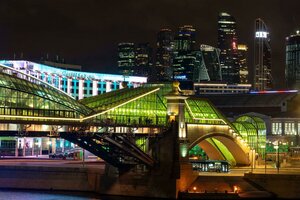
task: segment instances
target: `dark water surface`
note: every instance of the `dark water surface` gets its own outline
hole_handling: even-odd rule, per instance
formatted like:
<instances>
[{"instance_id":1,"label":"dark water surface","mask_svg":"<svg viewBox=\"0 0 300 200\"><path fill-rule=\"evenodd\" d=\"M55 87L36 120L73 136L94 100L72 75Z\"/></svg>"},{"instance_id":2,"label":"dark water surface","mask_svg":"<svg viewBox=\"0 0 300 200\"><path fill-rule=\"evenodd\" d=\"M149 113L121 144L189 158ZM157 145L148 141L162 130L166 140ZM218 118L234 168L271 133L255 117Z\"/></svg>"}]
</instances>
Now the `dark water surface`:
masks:
<instances>
[{"instance_id":1,"label":"dark water surface","mask_svg":"<svg viewBox=\"0 0 300 200\"><path fill-rule=\"evenodd\" d=\"M92 194L87 193L67 192L47 191L26 190L18 190L4 189L0 189L0 200L99 200L97 199L102 200L100 197Z\"/></svg>"},{"instance_id":2,"label":"dark water surface","mask_svg":"<svg viewBox=\"0 0 300 200\"><path fill-rule=\"evenodd\" d=\"M78 192L58 191L51 191L29 190L24 190L4 189L0 189L0 200L133 200L150 199L148 198L124 197L120 196L108 196L91 193Z\"/></svg>"}]
</instances>

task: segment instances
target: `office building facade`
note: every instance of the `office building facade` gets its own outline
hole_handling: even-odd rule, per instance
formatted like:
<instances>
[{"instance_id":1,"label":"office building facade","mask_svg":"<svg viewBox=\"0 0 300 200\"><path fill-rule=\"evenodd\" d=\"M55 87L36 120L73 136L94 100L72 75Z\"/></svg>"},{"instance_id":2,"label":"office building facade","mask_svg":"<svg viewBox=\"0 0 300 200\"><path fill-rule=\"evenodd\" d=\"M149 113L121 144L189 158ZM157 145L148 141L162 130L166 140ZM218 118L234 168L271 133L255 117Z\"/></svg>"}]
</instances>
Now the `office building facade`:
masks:
<instances>
[{"instance_id":1,"label":"office building facade","mask_svg":"<svg viewBox=\"0 0 300 200\"><path fill-rule=\"evenodd\" d=\"M157 33L156 54L155 65L156 71L155 73L156 77L155 79L159 81L170 81L172 78L172 67L173 61L174 41L174 33L169 29L162 29Z\"/></svg>"},{"instance_id":2,"label":"office building facade","mask_svg":"<svg viewBox=\"0 0 300 200\"><path fill-rule=\"evenodd\" d=\"M187 52L191 51L196 50L196 30L193 26L189 25L185 25L181 27L180 26L177 33L175 37L175 50L181 52Z\"/></svg>"},{"instance_id":3,"label":"office building facade","mask_svg":"<svg viewBox=\"0 0 300 200\"><path fill-rule=\"evenodd\" d=\"M129 87L137 87L147 82L147 77L128 76L109 74L96 73L68 70L63 69L29 61L21 60L0 60L0 64L17 70L22 72L16 76L23 78L22 73L28 74L37 78L49 84L66 93L76 99L82 99L86 97L94 96L100 94L123 88L125 83Z\"/></svg>"},{"instance_id":4,"label":"office building facade","mask_svg":"<svg viewBox=\"0 0 300 200\"><path fill-rule=\"evenodd\" d=\"M190 81L199 82L201 78L199 77L201 76L200 72L204 70L200 70L202 56L200 50L196 48L196 30L192 26L188 25L183 26L179 28L174 40L175 41L174 55L172 69L173 67L173 79L182 80L186 80Z\"/></svg>"},{"instance_id":5,"label":"office building facade","mask_svg":"<svg viewBox=\"0 0 300 200\"><path fill-rule=\"evenodd\" d=\"M293 34L286 38L286 58L285 63L286 67L285 72L286 83L288 88L292 89L300 89L300 32L298 29L295 34Z\"/></svg>"},{"instance_id":6,"label":"office building facade","mask_svg":"<svg viewBox=\"0 0 300 200\"><path fill-rule=\"evenodd\" d=\"M248 49L247 45L243 44L238 44L238 51L240 66L239 74L240 76L240 83L243 84L248 84L249 82L249 74L247 61Z\"/></svg>"},{"instance_id":7,"label":"office building facade","mask_svg":"<svg viewBox=\"0 0 300 200\"><path fill-rule=\"evenodd\" d=\"M201 43L200 48L202 55L202 60L201 65L204 65L200 68L203 70L199 73L203 76L202 77L200 81L205 80L205 76L207 76L207 81L222 81L221 67L220 62L219 56L220 54L220 50L217 48L207 45L202 44Z\"/></svg>"},{"instance_id":8,"label":"office building facade","mask_svg":"<svg viewBox=\"0 0 300 200\"><path fill-rule=\"evenodd\" d=\"M227 13L223 12L219 14L218 19L218 48L221 50L220 55L220 61L222 69L222 80L230 84L235 84L240 83L239 68L238 54L238 50L237 46L238 44L237 40L236 27L236 21L234 17Z\"/></svg>"},{"instance_id":9,"label":"office building facade","mask_svg":"<svg viewBox=\"0 0 300 200\"><path fill-rule=\"evenodd\" d=\"M135 49L135 65L133 69L133 75L136 76L143 76L148 77L149 75L150 70L152 67L152 49L149 43L140 43L139 45L138 43Z\"/></svg>"},{"instance_id":10,"label":"office building facade","mask_svg":"<svg viewBox=\"0 0 300 200\"><path fill-rule=\"evenodd\" d=\"M134 71L135 63L135 47L134 43L119 43L118 46L118 68L120 73L127 76L132 75L133 75Z\"/></svg>"},{"instance_id":11,"label":"office building facade","mask_svg":"<svg viewBox=\"0 0 300 200\"><path fill-rule=\"evenodd\" d=\"M271 64L271 55L270 38L270 34L266 25L262 19L256 19L255 24L255 33L254 38L255 36L254 51L254 81L253 85L255 90L268 90L272 89L272 85Z\"/></svg>"}]
</instances>

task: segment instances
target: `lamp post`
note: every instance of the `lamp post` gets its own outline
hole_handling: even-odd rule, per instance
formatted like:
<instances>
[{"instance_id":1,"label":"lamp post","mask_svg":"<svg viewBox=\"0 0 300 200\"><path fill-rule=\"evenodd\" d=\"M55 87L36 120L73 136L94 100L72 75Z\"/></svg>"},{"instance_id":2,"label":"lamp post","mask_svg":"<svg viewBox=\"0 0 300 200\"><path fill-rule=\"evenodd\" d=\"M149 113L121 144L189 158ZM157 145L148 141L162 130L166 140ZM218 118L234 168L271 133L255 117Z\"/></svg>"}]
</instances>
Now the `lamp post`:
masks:
<instances>
[{"instance_id":1,"label":"lamp post","mask_svg":"<svg viewBox=\"0 0 300 200\"><path fill-rule=\"evenodd\" d=\"M278 140L276 145L274 145L274 149L276 149L276 161L277 173L279 173L279 142Z\"/></svg>"},{"instance_id":2,"label":"lamp post","mask_svg":"<svg viewBox=\"0 0 300 200\"><path fill-rule=\"evenodd\" d=\"M265 167L264 165L265 171L265 175L266 173L266 146L264 145L262 145L261 148L264 149L264 155L263 153L264 157L264 163Z\"/></svg>"},{"instance_id":3,"label":"lamp post","mask_svg":"<svg viewBox=\"0 0 300 200\"><path fill-rule=\"evenodd\" d=\"M251 152L251 173L253 173L253 170L255 162L255 151L252 147Z\"/></svg>"}]
</instances>

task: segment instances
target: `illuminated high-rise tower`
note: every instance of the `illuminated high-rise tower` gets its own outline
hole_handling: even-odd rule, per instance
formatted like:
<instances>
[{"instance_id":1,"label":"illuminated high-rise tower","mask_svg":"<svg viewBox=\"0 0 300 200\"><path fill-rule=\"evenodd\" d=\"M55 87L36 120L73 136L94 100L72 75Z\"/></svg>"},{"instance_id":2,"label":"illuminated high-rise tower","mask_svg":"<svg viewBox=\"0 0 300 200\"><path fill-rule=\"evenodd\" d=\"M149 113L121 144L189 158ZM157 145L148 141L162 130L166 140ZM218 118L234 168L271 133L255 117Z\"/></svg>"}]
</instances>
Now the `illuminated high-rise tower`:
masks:
<instances>
[{"instance_id":1,"label":"illuminated high-rise tower","mask_svg":"<svg viewBox=\"0 0 300 200\"><path fill-rule=\"evenodd\" d=\"M134 43L119 43L118 46L118 66L120 73L122 73L124 75L133 75L135 63L135 47Z\"/></svg>"},{"instance_id":2,"label":"illuminated high-rise tower","mask_svg":"<svg viewBox=\"0 0 300 200\"><path fill-rule=\"evenodd\" d=\"M183 25L185 26L179 27L178 31L175 36L174 43L175 43L174 52L174 56L172 68L173 68L173 78L176 79L188 80L190 81L198 79L198 75L199 71L198 71L196 66L198 66L200 62L199 63L196 57L200 57L200 51L196 52L195 53L196 45L196 30L192 27L194 26L187 25Z\"/></svg>"},{"instance_id":3,"label":"illuminated high-rise tower","mask_svg":"<svg viewBox=\"0 0 300 200\"><path fill-rule=\"evenodd\" d=\"M264 23L262 19L256 19L255 24L255 30L254 57L254 70L255 68L254 77L254 83L253 85L255 90L270 90L272 87L271 65L271 56L270 39L270 35L267 28L266 24Z\"/></svg>"},{"instance_id":4,"label":"illuminated high-rise tower","mask_svg":"<svg viewBox=\"0 0 300 200\"><path fill-rule=\"evenodd\" d=\"M144 76L148 77L150 69L151 69L152 65L152 49L149 44L150 43L140 43L139 45L138 43L135 49L135 65L133 75L140 76Z\"/></svg>"},{"instance_id":5,"label":"illuminated high-rise tower","mask_svg":"<svg viewBox=\"0 0 300 200\"><path fill-rule=\"evenodd\" d=\"M196 31L193 27L189 25L185 25L181 27L180 26L177 33L175 37L175 41L174 56L172 68L173 68L173 78L176 79L199 82L200 80L200 75L201 53L199 49L200 48L196 49Z\"/></svg>"},{"instance_id":6,"label":"illuminated high-rise tower","mask_svg":"<svg viewBox=\"0 0 300 200\"><path fill-rule=\"evenodd\" d=\"M156 74L156 79L160 81L171 80L172 76L172 68L171 68L173 60L174 42L174 37L173 32L169 29L162 29L158 32L157 37L157 42L156 59L155 63L156 67L156 71L155 76Z\"/></svg>"},{"instance_id":7,"label":"illuminated high-rise tower","mask_svg":"<svg viewBox=\"0 0 300 200\"><path fill-rule=\"evenodd\" d=\"M176 51L183 52L184 50L184 52L196 50L196 31L194 27L190 25L185 25L181 27L180 26L178 32L175 38L175 47Z\"/></svg>"},{"instance_id":8,"label":"illuminated high-rise tower","mask_svg":"<svg viewBox=\"0 0 300 200\"><path fill-rule=\"evenodd\" d=\"M207 45L202 44L201 46L200 44L200 49L202 54L201 71L200 70L201 77L200 81L206 80L207 81L213 81L217 82L218 81L222 81L221 69L220 64L219 56L220 54L220 50L217 48Z\"/></svg>"},{"instance_id":9,"label":"illuminated high-rise tower","mask_svg":"<svg viewBox=\"0 0 300 200\"><path fill-rule=\"evenodd\" d=\"M247 45L243 44L239 44L238 47L240 67L240 72L239 70L240 78L240 82L241 84L245 84L249 83L249 74L247 62L247 53L248 49Z\"/></svg>"},{"instance_id":10,"label":"illuminated high-rise tower","mask_svg":"<svg viewBox=\"0 0 300 200\"><path fill-rule=\"evenodd\" d=\"M286 38L286 60L285 65L286 63L285 75L286 79L287 87L293 89L300 89L300 32L298 29L295 34L293 34Z\"/></svg>"},{"instance_id":11,"label":"illuminated high-rise tower","mask_svg":"<svg viewBox=\"0 0 300 200\"><path fill-rule=\"evenodd\" d=\"M236 22L235 18L227 13L223 12L219 14L218 19L218 48L221 50L220 55L220 60L222 71L222 80L229 83L239 83L240 81L239 70L239 64L237 44L236 26Z\"/></svg>"}]
</instances>

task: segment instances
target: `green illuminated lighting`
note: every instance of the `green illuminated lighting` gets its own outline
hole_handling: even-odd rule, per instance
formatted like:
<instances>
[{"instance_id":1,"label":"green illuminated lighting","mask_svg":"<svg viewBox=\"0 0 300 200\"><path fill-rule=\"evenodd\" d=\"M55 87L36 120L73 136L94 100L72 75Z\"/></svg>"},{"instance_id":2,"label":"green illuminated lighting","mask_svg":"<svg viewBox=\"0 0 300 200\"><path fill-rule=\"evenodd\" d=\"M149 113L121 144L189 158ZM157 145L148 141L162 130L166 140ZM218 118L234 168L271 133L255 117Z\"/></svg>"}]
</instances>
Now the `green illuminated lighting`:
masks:
<instances>
[{"instance_id":1,"label":"green illuminated lighting","mask_svg":"<svg viewBox=\"0 0 300 200\"><path fill-rule=\"evenodd\" d=\"M115 111L113 110L129 103L141 98L155 92L159 90L161 88L157 88L153 90L144 94L129 100L116 106L102 112L86 117L81 120L84 120L96 117L100 115L102 115L109 112L110 111Z\"/></svg>"}]
</instances>

